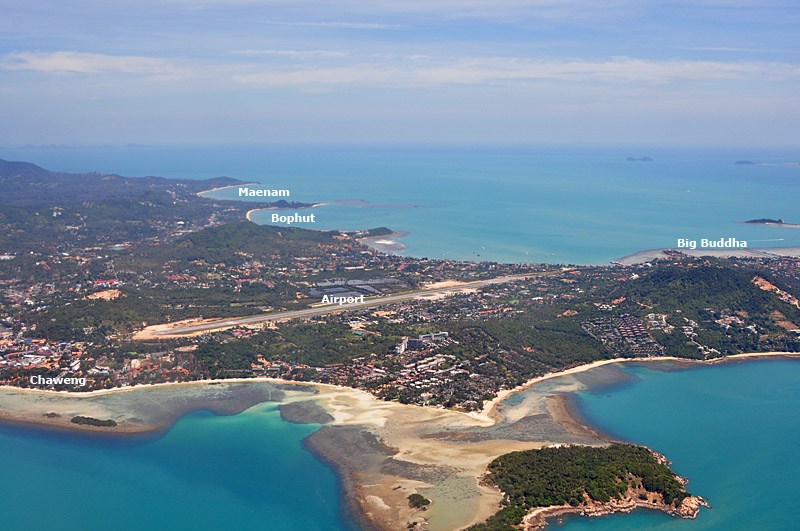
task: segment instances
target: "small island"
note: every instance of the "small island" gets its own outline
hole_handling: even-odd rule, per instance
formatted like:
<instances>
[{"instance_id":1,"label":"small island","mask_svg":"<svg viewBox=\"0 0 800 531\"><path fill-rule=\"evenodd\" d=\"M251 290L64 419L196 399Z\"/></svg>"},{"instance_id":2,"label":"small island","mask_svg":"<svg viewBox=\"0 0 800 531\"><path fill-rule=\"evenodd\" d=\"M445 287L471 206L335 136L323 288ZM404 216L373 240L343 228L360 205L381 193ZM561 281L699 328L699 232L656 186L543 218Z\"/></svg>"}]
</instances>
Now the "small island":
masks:
<instances>
[{"instance_id":1,"label":"small island","mask_svg":"<svg viewBox=\"0 0 800 531\"><path fill-rule=\"evenodd\" d=\"M631 162L652 162L655 160L654 159L648 156L646 156L638 158L630 156L626 158L626 161Z\"/></svg>"},{"instance_id":2,"label":"small island","mask_svg":"<svg viewBox=\"0 0 800 531\"><path fill-rule=\"evenodd\" d=\"M415 493L408 496L409 506L413 508L425 510L430 505L431 501L420 494Z\"/></svg>"},{"instance_id":3,"label":"small island","mask_svg":"<svg viewBox=\"0 0 800 531\"><path fill-rule=\"evenodd\" d=\"M607 447L576 446L557 446L505 454L490 463L485 482L498 488L504 495L503 508L485 522L471 527L469 531L515 531L523 523L525 529L540 529L546 526L546 519L567 514L592 516L631 511L637 508L660 510L676 517L694 519L699 512L699 507L709 505L701 498L690 495L684 487L688 482L671 471L665 458L645 447L626 444L613 444Z\"/></svg>"},{"instance_id":4,"label":"small island","mask_svg":"<svg viewBox=\"0 0 800 531\"><path fill-rule=\"evenodd\" d=\"M755 219L742 222L748 224L754 224L785 227L792 228L800 228L800 224L786 223L783 218L778 219L765 218Z\"/></svg>"}]
</instances>

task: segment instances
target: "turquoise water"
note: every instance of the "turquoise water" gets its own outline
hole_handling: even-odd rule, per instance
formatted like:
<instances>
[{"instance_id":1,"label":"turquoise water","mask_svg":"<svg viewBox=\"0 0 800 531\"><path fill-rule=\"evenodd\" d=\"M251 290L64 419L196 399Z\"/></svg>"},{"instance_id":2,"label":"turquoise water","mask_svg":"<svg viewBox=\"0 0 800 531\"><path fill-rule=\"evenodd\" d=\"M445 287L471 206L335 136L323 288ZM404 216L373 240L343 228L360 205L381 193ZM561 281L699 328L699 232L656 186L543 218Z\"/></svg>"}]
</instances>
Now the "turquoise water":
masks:
<instances>
[{"instance_id":1,"label":"turquoise water","mask_svg":"<svg viewBox=\"0 0 800 531\"><path fill-rule=\"evenodd\" d=\"M600 390L580 396L579 407L589 422L620 439L649 446L664 454L672 461L674 472L690 479L689 492L705 497L714 508L704 509L696 520L678 520L659 513L637 511L629 515L591 519L569 518L562 529L572 531L637 530L641 529L688 530L764 530L797 529L797 516L793 504L800 496L800 460L797 456L800 422L796 407L800 400L800 360L760 360L668 372L655 371L639 365L622 369L636 377L615 388Z\"/></svg>"},{"instance_id":2,"label":"turquoise water","mask_svg":"<svg viewBox=\"0 0 800 531\"><path fill-rule=\"evenodd\" d=\"M777 164L797 161L797 153L775 151L630 148L531 147L347 148L309 147L118 148L27 150L0 149L0 158L32 161L50 169L75 172L96 170L133 176L154 175L187 178L206 178L223 175L262 182L267 188L290 188L292 200L308 202L362 200L365 204L335 204L314 209L317 222L298 225L317 229L361 229L383 226L412 233L401 241L409 247L406 255L456 259L589 264L604 263L639 250L677 246L677 239L728 238L747 241L750 247L800 245L800 229L745 225L736 222L768 216L798 222L796 205L800 194L800 167L732 164L740 158ZM654 162L625 162L626 156L653 156ZM271 212L256 213L254 221L267 223ZM237 189L218 192L219 197L236 198Z\"/></svg>"},{"instance_id":3,"label":"turquoise water","mask_svg":"<svg viewBox=\"0 0 800 531\"><path fill-rule=\"evenodd\" d=\"M262 404L236 416L216 416L202 410L181 418L164 436L126 437L101 437L0 426L0 452L5 480L0 483L0 497L3 501L2 529L59 529L63 530L152 529L240 529L351 531L357 528L344 517L337 479L333 472L302 447L301 441L320 426L291 424L281 420L276 404Z\"/></svg>"}]
</instances>

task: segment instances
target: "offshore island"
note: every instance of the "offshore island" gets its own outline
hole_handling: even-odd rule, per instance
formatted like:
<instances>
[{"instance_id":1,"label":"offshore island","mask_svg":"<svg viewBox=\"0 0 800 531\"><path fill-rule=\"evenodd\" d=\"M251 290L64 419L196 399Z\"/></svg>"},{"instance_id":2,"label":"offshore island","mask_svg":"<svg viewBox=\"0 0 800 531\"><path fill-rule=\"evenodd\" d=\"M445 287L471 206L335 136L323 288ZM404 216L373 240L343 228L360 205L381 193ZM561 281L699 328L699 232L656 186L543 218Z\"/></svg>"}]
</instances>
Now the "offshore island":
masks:
<instances>
[{"instance_id":1,"label":"offshore island","mask_svg":"<svg viewBox=\"0 0 800 531\"><path fill-rule=\"evenodd\" d=\"M779 219L762 218L758 219L755 219L743 222L747 224L753 224L784 227L791 228L800 228L800 224L793 223L789 223L785 222L783 218Z\"/></svg>"},{"instance_id":2,"label":"offshore island","mask_svg":"<svg viewBox=\"0 0 800 531\"><path fill-rule=\"evenodd\" d=\"M587 426L570 409L568 394L617 363L678 364L711 363L741 355L789 355L800 351L799 259L792 253L754 253L731 258L695 255L673 250L623 265L569 267L419 259L386 254L363 244L400 237L388 228L348 232L261 226L242 220L253 205L204 197L203 190L241 184L229 178L201 181L53 173L30 164L1 162L0 181L8 190L3 200L0 275L3 298L0 330L0 419L106 433L130 433L167 429L181 415L200 408L231 415L265 401L279 402L286 421L324 425L305 442L340 474L353 512L367 529L512 529L516 526L541 527L545 517L566 513L599 514L649 506L680 517L695 517L704 501L690 494L662 456L642 447L618 444ZM556 463L568 469L559 491L536 473ZM332 297L361 303L324 305ZM514 489L528 484L524 497Z\"/></svg>"}]
</instances>

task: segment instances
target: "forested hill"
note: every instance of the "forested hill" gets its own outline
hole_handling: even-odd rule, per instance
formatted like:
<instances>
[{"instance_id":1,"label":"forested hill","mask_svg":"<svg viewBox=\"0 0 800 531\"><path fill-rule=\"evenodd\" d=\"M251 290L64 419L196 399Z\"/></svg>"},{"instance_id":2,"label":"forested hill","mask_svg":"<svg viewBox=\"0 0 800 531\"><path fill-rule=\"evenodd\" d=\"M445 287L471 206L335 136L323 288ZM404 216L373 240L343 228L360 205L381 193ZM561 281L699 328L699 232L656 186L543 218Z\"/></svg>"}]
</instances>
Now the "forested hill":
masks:
<instances>
[{"instance_id":1,"label":"forested hill","mask_svg":"<svg viewBox=\"0 0 800 531\"><path fill-rule=\"evenodd\" d=\"M30 163L0 160L0 234L0 245L5 253L37 253L68 252L75 247L83 248L113 244L132 243L154 238L170 240L185 233L244 219L248 210L259 208L306 208L312 204L286 201L261 202L222 200L196 194L217 187L245 184L241 181L226 177L205 180L169 179L158 177L131 178L101 173L76 174L52 172Z\"/></svg>"},{"instance_id":2,"label":"forested hill","mask_svg":"<svg viewBox=\"0 0 800 531\"><path fill-rule=\"evenodd\" d=\"M625 444L614 444L606 448L579 446L555 447L509 453L496 458L490 465L486 481L498 487L504 494L504 508L493 516L485 523L471 527L470 531L514 531L531 508L540 507L565 506L577 507L631 498L649 502L655 507L670 512L679 507L683 499L690 496L676 475L647 448Z\"/></svg>"},{"instance_id":3,"label":"forested hill","mask_svg":"<svg viewBox=\"0 0 800 531\"><path fill-rule=\"evenodd\" d=\"M630 299L647 306L654 306L664 310L680 309L685 314L695 314L707 308L728 308L731 312L741 311L759 315L767 315L773 311L780 311L794 319L800 320L800 309L782 302L773 295L753 283L754 275L753 271L715 264L687 267L680 263L657 268L643 275L640 279L626 284L625 289L618 292ZM791 292L792 288L773 278L778 287Z\"/></svg>"},{"instance_id":4,"label":"forested hill","mask_svg":"<svg viewBox=\"0 0 800 531\"><path fill-rule=\"evenodd\" d=\"M297 257L306 257L310 256L325 257L329 251L325 246L343 254L345 247L334 238L340 233L333 231L314 231L296 228L260 225L247 221L241 221L210 228L187 235L166 244L140 247L128 253L120 253L118 262L128 264L129 268L139 270L147 264L154 266L168 261L188 267L189 262L199 260L210 263L224 262L229 265L238 264L253 259L276 263L285 261L289 263Z\"/></svg>"},{"instance_id":5,"label":"forested hill","mask_svg":"<svg viewBox=\"0 0 800 531\"><path fill-rule=\"evenodd\" d=\"M135 178L97 172L76 174L50 171L31 163L0 160L0 186L4 192L0 196L0 204L20 206L60 206L89 201L101 201L109 199L138 197L148 192L177 193L192 194L218 187L240 184L244 182L228 177L221 177L203 180L179 179L171 179L159 177L147 177Z\"/></svg>"}]
</instances>

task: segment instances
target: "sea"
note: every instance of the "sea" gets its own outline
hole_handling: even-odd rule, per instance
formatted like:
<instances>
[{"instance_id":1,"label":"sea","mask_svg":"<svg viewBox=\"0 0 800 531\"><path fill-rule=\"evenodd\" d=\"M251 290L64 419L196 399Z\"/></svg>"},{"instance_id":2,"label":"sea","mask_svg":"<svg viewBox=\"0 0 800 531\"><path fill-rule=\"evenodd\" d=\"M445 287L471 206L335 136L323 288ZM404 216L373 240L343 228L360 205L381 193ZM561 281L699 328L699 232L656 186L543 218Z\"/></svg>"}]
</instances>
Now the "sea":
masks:
<instances>
[{"instance_id":1,"label":"sea","mask_svg":"<svg viewBox=\"0 0 800 531\"><path fill-rule=\"evenodd\" d=\"M0 159L29 161L51 170L199 179L226 176L292 192L289 200L327 204L314 209L315 224L300 224L306 228L359 230L383 226L410 234L402 240L407 256L528 263L603 264L640 250L676 246L678 240L735 238L751 247L800 246L800 229L740 224L748 219L773 218L800 223L797 206L800 195L800 154L793 150L696 148L523 146L359 147L313 146L77 147L0 148ZM0 450L5 468L0 487L4 528L13 529L179 529L200 528L349 531L358 527L345 511L335 473L305 449L301 441L319 426L284 423L272 404L262 404L235 416L217 416L201 410L182 417L168 432L142 437L110 438L0 425ZM592 520L566 519L565 529L792 529L800 465L796 452L800 421L793 411L800 398L800 362L768 360L671 371L635 366L622 384L583 392L577 399L581 413L595 426L621 439L650 446L669 456L677 473L691 478L690 491L707 498L715 509L702 511L697 521L681 521L646 511ZM236 188L215 192L215 197L237 198ZM256 212L253 220L268 224L272 212ZM627 161L627 157L651 157L653 161ZM744 159L757 164L734 164Z\"/></svg>"},{"instance_id":2,"label":"sea","mask_svg":"<svg viewBox=\"0 0 800 531\"><path fill-rule=\"evenodd\" d=\"M449 259L527 263L603 264L640 250L678 246L678 239L698 242L732 238L751 247L800 246L800 229L740 224L751 219L772 218L800 224L800 164L797 150L610 147L459 146L455 147L337 147L327 146L139 147L0 149L0 159L30 161L53 171L80 172L98 171L129 176L158 176L196 179L223 176L261 183L263 188L289 190L289 200L326 205L301 214L314 214L315 222L296 224L305 228L355 230L381 227L411 233L401 240L408 256ZM270 224L274 211L255 212L253 221ZM237 187L215 193L214 197L239 199ZM628 161L628 157L654 159L650 162ZM738 161L749 161L757 164L734 164Z\"/></svg>"},{"instance_id":3,"label":"sea","mask_svg":"<svg viewBox=\"0 0 800 531\"><path fill-rule=\"evenodd\" d=\"M638 530L643 529L699 531L712 530L741 531L766 530L791 530L799 528L793 500L800 498L800 460L797 455L797 442L800 438L800 417L796 413L796 406L800 401L800 359L761 359L669 370L654 369L645 364L627 364L619 368L629 377L612 386L592 389L578 395L578 410L590 424L618 439L651 447L662 453L673 463L671 469L690 480L687 490L706 499L713 508L702 509L696 520L675 519L660 512L639 510L627 515L613 515L591 519L571 517L551 527L566 531Z\"/></svg>"}]
</instances>

